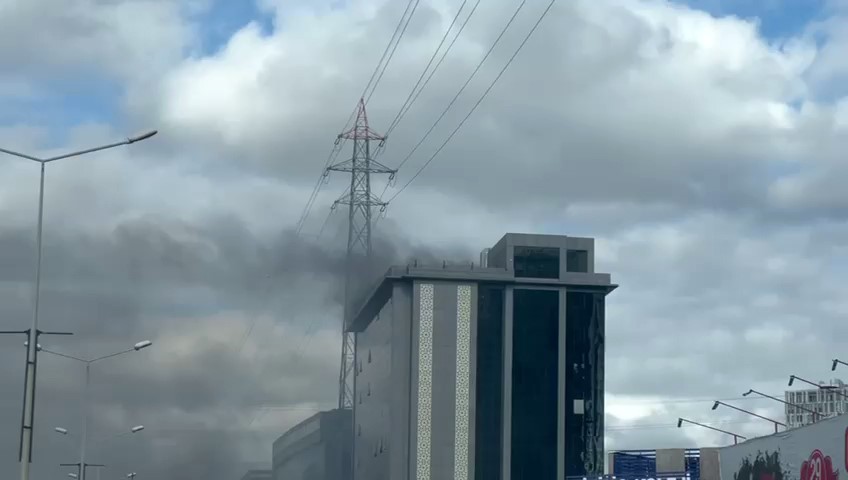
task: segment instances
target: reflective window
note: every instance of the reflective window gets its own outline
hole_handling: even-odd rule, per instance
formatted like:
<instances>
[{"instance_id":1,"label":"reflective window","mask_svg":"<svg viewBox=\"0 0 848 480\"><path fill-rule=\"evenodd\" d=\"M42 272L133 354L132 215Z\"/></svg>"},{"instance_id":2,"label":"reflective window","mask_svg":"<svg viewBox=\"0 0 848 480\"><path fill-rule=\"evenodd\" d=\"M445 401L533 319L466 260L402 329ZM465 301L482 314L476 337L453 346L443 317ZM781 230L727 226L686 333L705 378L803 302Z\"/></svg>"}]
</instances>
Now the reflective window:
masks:
<instances>
[{"instance_id":1,"label":"reflective window","mask_svg":"<svg viewBox=\"0 0 848 480\"><path fill-rule=\"evenodd\" d=\"M566 270L569 272L573 272L588 273L588 251L584 250L567 250L566 259Z\"/></svg>"},{"instance_id":2,"label":"reflective window","mask_svg":"<svg viewBox=\"0 0 848 480\"><path fill-rule=\"evenodd\" d=\"M514 249L514 262L515 276L521 278L534 278L555 279L559 279L560 259L559 248L535 247L530 247L516 246Z\"/></svg>"},{"instance_id":3,"label":"reflective window","mask_svg":"<svg viewBox=\"0 0 848 480\"><path fill-rule=\"evenodd\" d=\"M554 480L557 475L558 362L559 292L544 290L514 290L513 334L511 447L511 479Z\"/></svg>"}]
</instances>

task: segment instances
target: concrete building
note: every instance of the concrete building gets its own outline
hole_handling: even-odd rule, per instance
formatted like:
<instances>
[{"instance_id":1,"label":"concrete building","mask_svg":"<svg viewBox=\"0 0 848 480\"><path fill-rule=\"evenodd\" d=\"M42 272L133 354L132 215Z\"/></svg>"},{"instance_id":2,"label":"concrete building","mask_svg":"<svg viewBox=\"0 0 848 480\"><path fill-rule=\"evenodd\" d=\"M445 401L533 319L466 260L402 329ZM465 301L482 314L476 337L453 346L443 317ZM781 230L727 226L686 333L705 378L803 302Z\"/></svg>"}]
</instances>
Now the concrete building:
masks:
<instances>
[{"instance_id":1,"label":"concrete building","mask_svg":"<svg viewBox=\"0 0 848 480\"><path fill-rule=\"evenodd\" d=\"M350 480L352 424L352 412L348 410L331 410L316 414L293 427L275 441L272 450L273 480Z\"/></svg>"},{"instance_id":2,"label":"concrete building","mask_svg":"<svg viewBox=\"0 0 848 480\"><path fill-rule=\"evenodd\" d=\"M834 379L830 384L823 384L825 388L813 388L801 390L785 391L785 401L800 407L785 405L785 411L787 428L796 428L814 423L813 414L805 409L812 410L818 412L821 418L844 414L848 408L848 386L838 379Z\"/></svg>"},{"instance_id":3,"label":"concrete building","mask_svg":"<svg viewBox=\"0 0 848 480\"><path fill-rule=\"evenodd\" d=\"M603 474L605 296L616 288L608 274L594 272L594 239L544 235L508 234L480 256L486 266L392 266L351 318L347 329L357 333L354 421L354 479L359 480L563 480L566 475Z\"/></svg>"},{"instance_id":4,"label":"concrete building","mask_svg":"<svg viewBox=\"0 0 848 480\"><path fill-rule=\"evenodd\" d=\"M242 478L241 480L272 480L272 474L271 470L249 470Z\"/></svg>"}]
</instances>

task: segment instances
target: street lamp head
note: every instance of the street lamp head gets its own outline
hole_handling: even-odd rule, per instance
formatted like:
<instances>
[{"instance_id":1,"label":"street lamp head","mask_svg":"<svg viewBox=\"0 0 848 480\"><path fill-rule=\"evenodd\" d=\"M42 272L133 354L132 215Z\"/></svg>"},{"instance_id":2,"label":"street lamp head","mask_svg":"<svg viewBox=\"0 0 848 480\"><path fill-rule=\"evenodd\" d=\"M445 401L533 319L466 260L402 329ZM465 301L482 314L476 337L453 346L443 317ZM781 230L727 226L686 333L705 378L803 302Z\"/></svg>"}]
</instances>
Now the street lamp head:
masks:
<instances>
[{"instance_id":1,"label":"street lamp head","mask_svg":"<svg viewBox=\"0 0 848 480\"><path fill-rule=\"evenodd\" d=\"M151 346L152 342L148 340L147 340L136 343L134 346L134 350L138 351Z\"/></svg>"},{"instance_id":2,"label":"street lamp head","mask_svg":"<svg viewBox=\"0 0 848 480\"><path fill-rule=\"evenodd\" d=\"M720 403L719 401L715 401L712 407L712 410L716 410L719 407Z\"/></svg>"},{"instance_id":3,"label":"street lamp head","mask_svg":"<svg viewBox=\"0 0 848 480\"><path fill-rule=\"evenodd\" d=\"M68 477L73 478L78 478L78 475L73 473L67 473Z\"/></svg>"},{"instance_id":4,"label":"street lamp head","mask_svg":"<svg viewBox=\"0 0 848 480\"><path fill-rule=\"evenodd\" d=\"M788 386L792 386L796 377L794 375L790 375L789 382L788 381Z\"/></svg>"},{"instance_id":5,"label":"street lamp head","mask_svg":"<svg viewBox=\"0 0 848 480\"><path fill-rule=\"evenodd\" d=\"M754 392L753 391L751 388L750 390L742 394L742 396L747 396Z\"/></svg>"},{"instance_id":6,"label":"street lamp head","mask_svg":"<svg viewBox=\"0 0 848 480\"><path fill-rule=\"evenodd\" d=\"M128 138L127 141L130 144L145 140L157 134L158 132L157 130L153 130L148 132Z\"/></svg>"},{"instance_id":7,"label":"street lamp head","mask_svg":"<svg viewBox=\"0 0 848 480\"><path fill-rule=\"evenodd\" d=\"M682 427L683 419L681 418L679 418L677 423L677 427L680 428Z\"/></svg>"},{"instance_id":8,"label":"street lamp head","mask_svg":"<svg viewBox=\"0 0 848 480\"><path fill-rule=\"evenodd\" d=\"M839 363L839 360L837 359L833 359L832 362L832 371L835 371L838 363Z\"/></svg>"},{"instance_id":9,"label":"street lamp head","mask_svg":"<svg viewBox=\"0 0 848 480\"><path fill-rule=\"evenodd\" d=\"M36 350L38 351L42 351L42 347L41 345L37 343L36 346ZM26 341L24 342L24 346L29 347L29 343L30 342Z\"/></svg>"},{"instance_id":10,"label":"street lamp head","mask_svg":"<svg viewBox=\"0 0 848 480\"><path fill-rule=\"evenodd\" d=\"M131 429L131 433L137 433L145 429L146 428L142 425L137 425L139 426L136 426Z\"/></svg>"},{"instance_id":11,"label":"street lamp head","mask_svg":"<svg viewBox=\"0 0 848 480\"><path fill-rule=\"evenodd\" d=\"M67 429L60 427L55 427L54 430L56 432L63 435L67 435L69 433Z\"/></svg>"}]
</instances>

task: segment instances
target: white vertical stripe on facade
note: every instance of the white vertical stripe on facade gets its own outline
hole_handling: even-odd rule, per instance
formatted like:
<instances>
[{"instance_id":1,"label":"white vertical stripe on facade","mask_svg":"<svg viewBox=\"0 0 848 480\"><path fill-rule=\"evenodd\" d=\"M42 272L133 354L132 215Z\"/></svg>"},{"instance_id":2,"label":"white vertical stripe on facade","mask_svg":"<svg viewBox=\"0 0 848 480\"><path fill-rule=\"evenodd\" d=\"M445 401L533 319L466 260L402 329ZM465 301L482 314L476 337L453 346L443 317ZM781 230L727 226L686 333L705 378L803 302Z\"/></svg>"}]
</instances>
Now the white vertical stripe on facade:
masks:
<instances>
[{"instance_id":1,"label":"white vertical stripe on facade","mask_svg":"<svg viewBox=\"0 0 848 480\"><path fill-rule=\"evenodd\" d=\"M470 403L471 317L471 285L459 285L457 289L456 356L455 415L455 443L454 480L468 480L469 462L469 425Z\"/></svg>"},{"instance_id":2,"label":"white vertical stripe on facade","mask_svg":"<svg viewBox=\"0 0 848 480\"><path fill-rule=\"evenodd\" d=\"M420 314L418 348L418 391L416 459L416 480L430 480L431 474L431 435L432 413L432 381L433 347L434 297L434 284L420 284L419 307Z\"/></svg>"}]
</instances>

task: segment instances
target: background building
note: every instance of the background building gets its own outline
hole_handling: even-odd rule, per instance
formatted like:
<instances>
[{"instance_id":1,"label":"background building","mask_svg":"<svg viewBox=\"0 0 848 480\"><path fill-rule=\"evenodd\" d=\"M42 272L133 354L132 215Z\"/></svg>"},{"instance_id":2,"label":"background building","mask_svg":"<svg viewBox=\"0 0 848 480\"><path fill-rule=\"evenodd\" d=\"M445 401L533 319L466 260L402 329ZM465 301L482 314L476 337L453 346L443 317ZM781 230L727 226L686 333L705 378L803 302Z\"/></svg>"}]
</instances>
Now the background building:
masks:
<instances>
[{"instance_id":1,"label":"background building","mask_svg":"<svg viewBox=\"0 0 848 480\"><path fill-rule=\"evenodd\" d=\"M272 480L272 474L271 470L249 470L242 478L241 480Z\"/></svg>"},{"instance_id":2,"label":"background building","mask_svg":"<svg viewBox=\"0 0 848 480\"><path fill-rule=\"evenodd\" d=\"M785 401L804 408L818 412L821 418L847 413L848 387L840 379L836 379L825 385L829 388L813 388L802 390L785 391ZM814 423L813 414L800 408L793 406L785 405L785 411L787 428L794 428Z\"/></svg>"},{"instance_id":3,"label":"background building","mask_svg":"<svg viewBox=\"0 0 848 480\"><path fill-rule=\"evenodd\" d=\"M667 478L687 478L693 480L720 480L718 448L703 448L701 449L668 449L646 450L631 450L613 451L608 453L609 477L629 480Z\"/></svg>"},{"instance_id":4,"label":"background building","mask_svg":"<svg viewBox=\"0 0 848 480\"><path fill-rule=\"evenodd\" d=\"M350 480L352 424L352 412L348 410L330 410L316 414L293 427L274 442L272 452L273 480Z\"/></svg>"},{"instance_id":5,"label":"background building","mask_svg":"<svg viewBox=\"0 0 848 480\"><path fill-rule=\"evenodd\" d=\"M604 408L604 297L615 288L608 274L594 273L594 239L562 236L508 234L481 256L487 266L392 267L347 326L357 334L354 421L354 477L358 480L443 480L555 480L567 475L602 474L604 465L603 430Z\"/></svg>"}]
</instances>

